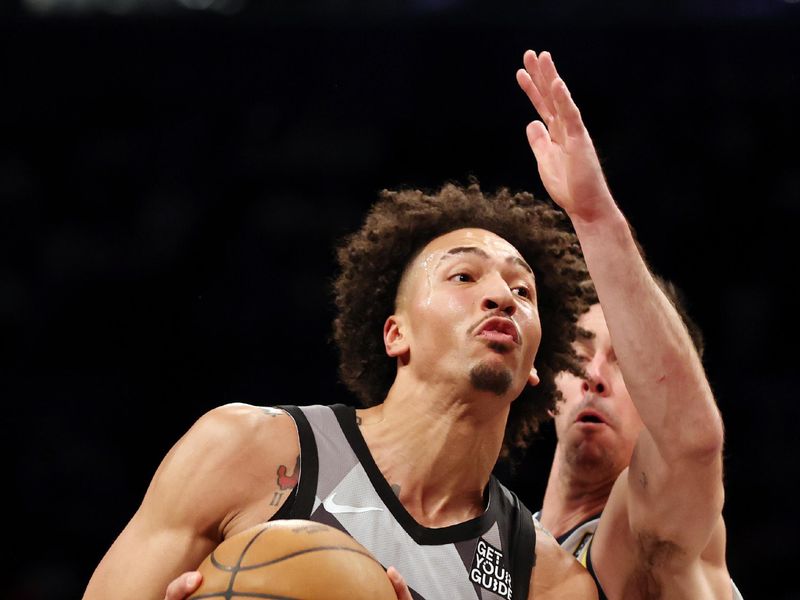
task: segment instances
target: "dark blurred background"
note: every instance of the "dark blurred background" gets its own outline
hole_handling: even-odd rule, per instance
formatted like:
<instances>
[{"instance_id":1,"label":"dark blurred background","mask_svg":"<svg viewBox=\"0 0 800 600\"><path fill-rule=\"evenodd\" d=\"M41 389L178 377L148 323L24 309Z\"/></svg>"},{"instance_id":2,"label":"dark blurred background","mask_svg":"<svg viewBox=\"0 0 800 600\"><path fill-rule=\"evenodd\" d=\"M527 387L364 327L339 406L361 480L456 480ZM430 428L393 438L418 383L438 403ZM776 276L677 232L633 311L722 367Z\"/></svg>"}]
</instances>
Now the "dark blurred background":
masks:
<instances>
[{"instance_id":1,"label":"dark blurred background","mask_svg":"<svg viewBox=\"0 0 800 600\"><path fill-rule=\"evenodd\" d=\"M332 313L328 285L334 270L332 246L358 225L365 210L383 187L427 187L477 177L486 190L504 186L543 194L523 129L534 113L513 79L525 48L551 49L600 150L612 189L642 241L654 268L681 287L707 339L706 366L727 424L727 519L730 569L746 598L800 598L790 581L797 473L797 303L789 285L795 279L800 170L798 162L800 9L796 0L593 2L577 0L478 3L458 0L373 1L137 0L21 0L0 5L0 315L5 437L11 459L6 545L14 554L3 597L29 600L79 598L96 564L135 510L161 457L202 412L222 403L353 403L336 378L336 353L328 341ZM499 473L533 507L539 507L552 449L552 431L547 428L519 471Z\"/></svg>"}]
</instances>

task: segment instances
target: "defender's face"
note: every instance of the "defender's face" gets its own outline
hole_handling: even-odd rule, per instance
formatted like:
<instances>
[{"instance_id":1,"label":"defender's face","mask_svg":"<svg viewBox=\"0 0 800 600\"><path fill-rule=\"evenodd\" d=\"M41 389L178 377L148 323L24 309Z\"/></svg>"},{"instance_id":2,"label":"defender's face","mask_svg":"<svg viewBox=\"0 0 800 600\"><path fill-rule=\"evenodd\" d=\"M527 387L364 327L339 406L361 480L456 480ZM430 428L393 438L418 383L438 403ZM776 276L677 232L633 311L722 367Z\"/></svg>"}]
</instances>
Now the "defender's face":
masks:
<instances>
[{"instance_id":1,"label":"defender's face","mask_svg":"<svg viewBox=\"0 0 800 600\"><path fill-rule=\"evenodd\" d=\"M531 268L512 245L492 232L472 228L453 231L432 240L419 254L406 271L398 296L398 314L408 345L408 360L419 376L439 383L450 382L455 386L463 385L465 374L471 377L475 386L514 399L528 382L539 383L532 366L541 335L536 299L535 279Z\"/></svg>"},{"instance_id":2,"label":"defender's face","mask_svg":"<svg viewBox=\"0 0 800 600\"><path fill-rule=\"evenodd\" d=\"M555 419L556 430L560 445L566 453L567 461L575 465L604 471L608 476L615 477L627 467L643 424L628 392L616 359L609 332L600 305L596 304L579 318L577 327L592 334L591 338L580 334L574 345L588 377L584 380L568 373L562 373L557 376L556 383L564 398Z\"/></svg>"}]
</instances>

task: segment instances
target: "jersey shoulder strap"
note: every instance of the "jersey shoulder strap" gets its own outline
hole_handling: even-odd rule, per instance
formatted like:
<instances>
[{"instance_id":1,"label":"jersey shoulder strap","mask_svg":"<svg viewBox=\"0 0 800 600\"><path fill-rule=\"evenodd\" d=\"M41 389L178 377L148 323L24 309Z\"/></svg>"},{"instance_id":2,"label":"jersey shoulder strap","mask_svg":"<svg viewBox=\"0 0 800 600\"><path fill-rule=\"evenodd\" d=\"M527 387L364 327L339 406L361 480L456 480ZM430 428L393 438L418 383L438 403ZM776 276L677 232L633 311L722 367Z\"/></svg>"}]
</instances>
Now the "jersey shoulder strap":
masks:
<instances>
[{"instance_id":1,"label":"jersey shoulder strap","mask_svg":"<svg viewBox=\"0 0 800 600\"><path fill-rule=\"evenodd\" d=\"M294 493L272 519L309 519L313 508L319 473L319 461L316 440L310 424L306 416L298 406L276 406L288 413L293 419L297 427L300 451L300 477Z\"/></svg>"},{"instance_id":2,"label":"jersey shoulder strap","mask_svg":"<svg viewBox=\"0 0 800 600\"><path fill-rule=\"evenodd\" d=\"M516 576L512 577L512 599L528 599L532 571L535 566L535 553L536 535L532 512L519 500L520 499L492 476L492 484L494 485L493 496L499 499L502 513L508 516L507 527L509 535L509 551L512 573Z\"/></svg>"}]
</instances>

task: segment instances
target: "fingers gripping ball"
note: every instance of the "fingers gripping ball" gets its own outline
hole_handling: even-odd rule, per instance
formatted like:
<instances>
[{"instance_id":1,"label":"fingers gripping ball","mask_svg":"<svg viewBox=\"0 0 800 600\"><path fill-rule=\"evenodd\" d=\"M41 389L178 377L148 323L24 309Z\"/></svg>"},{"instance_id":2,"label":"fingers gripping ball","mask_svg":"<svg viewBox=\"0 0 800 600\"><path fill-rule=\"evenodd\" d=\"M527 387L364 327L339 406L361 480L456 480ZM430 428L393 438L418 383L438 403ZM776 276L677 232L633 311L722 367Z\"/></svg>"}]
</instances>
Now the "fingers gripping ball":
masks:
<instances>
[{"instance_id":1,"label":"fingers gripping ball","mask_svg":"<svg viewBox=\"0 0 800 600\"><path fill-rule=\"evenodd\" d=\"M383 568L367 550L348 535L330 526L305 520L282 520L258 525L225 540L202 563L199 568L203 575L203 583L189 600L213 599L240 600L256 598L290 600L396 600L395 592Z\"/></svg>"}]
</instances>

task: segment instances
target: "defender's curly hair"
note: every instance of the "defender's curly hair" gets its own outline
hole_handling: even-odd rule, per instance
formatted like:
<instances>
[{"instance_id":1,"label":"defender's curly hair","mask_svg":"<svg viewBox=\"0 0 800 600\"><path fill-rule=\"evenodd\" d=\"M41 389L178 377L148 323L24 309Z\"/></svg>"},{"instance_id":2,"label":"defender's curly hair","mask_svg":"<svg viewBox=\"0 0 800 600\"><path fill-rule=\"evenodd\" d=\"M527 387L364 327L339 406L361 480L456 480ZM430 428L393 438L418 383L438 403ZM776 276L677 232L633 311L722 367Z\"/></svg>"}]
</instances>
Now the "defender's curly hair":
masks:
<instances>
[{"instance_id":1,"label":"defender's curly hair","mask_svg":"<svg viewBox=\"0 0 800 600\"><path fill-rule=\"evenodd\" d=\"M334 339L340 351L340 375L343 382L367 407L384 401L396 375L396 363L385 354L382 332L385 319L394 312L398 288L406 268L419 252L436 237L461 228L479 228L489 230L511 243L535 270L542 339L535 362L541 382L536 388L528 386L512 404L504 440L503 457L512 449L524 450L541 423L555 407L558 394L554 381L555 375L563 369L579 374L581 369L571 345L575 337L577 317L587 308L583 283L588 276L576 238L563 212L548 201L537 200L527 193L513 194L504 188L487 197L475 181L466 187L448 184L432 196L419 190L383 191L369 212L360 230L344 239L337 251L340 273L334 283L334 294L338 315L334 322Z\"/></svg>"}]
</instances>

